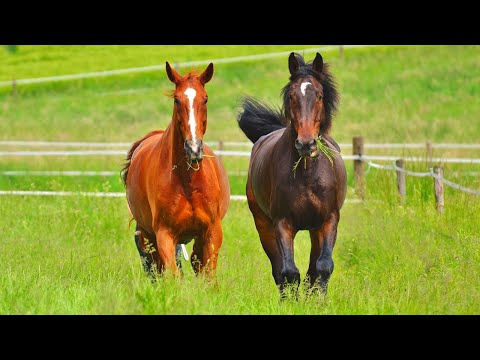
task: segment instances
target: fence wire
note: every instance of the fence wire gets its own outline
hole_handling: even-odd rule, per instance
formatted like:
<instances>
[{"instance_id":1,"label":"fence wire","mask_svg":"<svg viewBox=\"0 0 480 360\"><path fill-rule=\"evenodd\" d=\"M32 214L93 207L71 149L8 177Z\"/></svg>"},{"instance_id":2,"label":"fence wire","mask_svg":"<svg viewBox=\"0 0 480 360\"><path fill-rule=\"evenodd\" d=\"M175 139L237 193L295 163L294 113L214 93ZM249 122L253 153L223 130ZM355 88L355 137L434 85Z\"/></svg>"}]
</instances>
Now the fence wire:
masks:
<instances>
[{"instance_id":1,"label":"fence wire","mask_svg":"<svg viewBox=\"0 0 480 360\"><path fill-rule=\"evenodd\" d=\"M480 195L480 190L471 189L455 183L445 178L434 173L433 168L432 168L427 172L415 172L411 171L398 167L395 163L392 165L384 165L373 163L372 161L368 161L367 164L369 167L367 170L370 168L375 168L383 170L388 170L397 171L405 174L410 176L419 177L432 177L438 180L440 180L447 185L453 188L469 193L476 195Z\"/></svg>"}]
</instances>

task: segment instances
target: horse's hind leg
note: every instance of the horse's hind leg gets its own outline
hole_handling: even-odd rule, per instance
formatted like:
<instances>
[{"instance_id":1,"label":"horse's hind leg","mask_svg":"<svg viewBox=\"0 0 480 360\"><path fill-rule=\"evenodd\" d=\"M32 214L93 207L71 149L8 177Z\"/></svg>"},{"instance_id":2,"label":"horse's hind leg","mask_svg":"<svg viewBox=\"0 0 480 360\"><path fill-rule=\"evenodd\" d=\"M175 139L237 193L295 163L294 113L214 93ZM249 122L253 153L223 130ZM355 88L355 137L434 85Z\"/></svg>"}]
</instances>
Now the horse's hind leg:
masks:
<instances>
[{"instance_id":1,"label":"horse's hind leg","mask_svg":"<svg viewBox=\"0 0 480 360\"><path fill-rule=\"evenodd\" d=\"M328 283L334 268L334 263L332 257L333 249L336 241L337 233L337 227L339 219L339 213L331 213L324 223L320 230L310 230L311 248L309 268L307 272L307 275L310 287L314 289L318 284L322 293L326 294L328 286Z\"/></svg>"},{"instance_id":2,"label":"horse's hind leg","mask_svg":"<svg viewBox=\"0 0 480 360\"><path fill-rule=\"evenodd\" d=\"M185 246L183 244L180 244L176 245L175 253L176 265L182 275L183 273L181 258L184 257L184 253L183 255L184 249L181 247Z\"/></svg>"},{"instance_id":3,"label":"horse's hind leg","mask_svg":"<svg viewBox=\"0 0 480 360\"><path fill-rule=\"evenodd\" d=\"M145 271L149 276L153 277L154 270L153 261L153 257L151 253L153 247L146 245L144 236L139 228L136 224L136 229L134 237L135 243L140 256L143 267Z\"/></svg>"}]
</instances>

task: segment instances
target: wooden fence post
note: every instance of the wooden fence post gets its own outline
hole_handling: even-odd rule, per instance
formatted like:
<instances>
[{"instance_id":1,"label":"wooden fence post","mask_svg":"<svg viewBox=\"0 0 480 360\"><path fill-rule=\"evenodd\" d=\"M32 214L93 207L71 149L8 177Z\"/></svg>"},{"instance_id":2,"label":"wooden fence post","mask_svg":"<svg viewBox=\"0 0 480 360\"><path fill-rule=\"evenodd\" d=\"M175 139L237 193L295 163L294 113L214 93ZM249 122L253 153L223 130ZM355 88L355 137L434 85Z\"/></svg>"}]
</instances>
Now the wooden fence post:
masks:
<instances>
[{"instance_id":1,"label":"wooden fence post","mask_svg":"<svg viewBox=\"0 0 480 360\"><path fill-rule=\"evenodd\" d=\"M431 141L427 141L426 144L426 149L427 163L430 164L431 164L433 155L433 148L432 143Z\"/></svg>"},{"instance_id":2,"label":"wooden fence post","mask_svg":"<svg viewBox=\"0 0 480 360\"><path fill-rule=\"evenodd\" d=\"M365 181L364 164L363 160L354 160L354 178L355 192L361 199L365 199ZM364 153L364 146L363 137L353 137L353 144L352 149L353 155L358 155L362 156Z\"/></svg>"},{"instance_id":3,"label":"wooden fence post","mask_svg":"<svg viewBox=\"0 0 480 360\"><path fill-rule=\"evenodd\" d=\"M406 182L405 173L401 171L397 170L396 169L397 179L397 186L399 194L399 200L400 204L404 204L406 199ZM395 163L397 167L403 170L404 168L404 160L402 159L398 159Z\"/></svg>"},{"instance_id":4,"label":"wooden fence post","mask_svg":"<svg viewBox=\"0 0 480 360\"><path fill-rule=\"evenodd\" d=\"M17 84L15 79L13 79L12 84L12 96L15 97L17 96Z\"/></svg>"},{"instance_id":5,"label":"wooden fence post","mask_svg":"<svg viewBox=\"0 0 480 360\"><path fill-rule=\"evenodd\" d=\"M434 187L436 203L436 209L439 213L443 213L444 211L444 196L443 175L443 168L440 166L433 166L433 171L436 177L434 177Z\"/></svg>"},{"instance_id":6,"label":"wooden fence post","mask_svg":"<svg viewBox=\"0 0 480 360\"><path fill-rule=\"evenodd\" d=\"M225 150L224 149L224 144L223 140L220 140L219 142L218 149L221 151ZM222 160L222 155L219 155L220 160Z\"/></svg>"}]
</instances>

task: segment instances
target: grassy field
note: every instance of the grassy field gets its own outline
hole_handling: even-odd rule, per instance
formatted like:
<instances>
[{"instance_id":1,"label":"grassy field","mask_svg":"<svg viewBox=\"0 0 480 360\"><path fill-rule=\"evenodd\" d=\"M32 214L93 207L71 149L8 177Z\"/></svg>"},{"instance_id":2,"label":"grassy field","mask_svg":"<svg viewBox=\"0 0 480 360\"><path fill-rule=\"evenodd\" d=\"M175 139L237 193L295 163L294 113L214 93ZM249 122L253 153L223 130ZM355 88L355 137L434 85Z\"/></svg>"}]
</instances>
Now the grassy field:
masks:
<instances>
[{"instance_id":1,"label":"grassy field","mask_svg":"<svg viewBox=\"0 0 480 360\"><path fill-rule=\"evenodd\" d=\"M436 215L432 179L407 177L407 203L397 206L395 174L371 168L367 171L367 200L363 203L347 202L342 210L338 239L333 256L335 264L327 299L300 297L299 301L280 302L271 274L270 264L261 246L246 202L233 202L223 223L224 239L218 263L218 288L196 277L188 266L183 280L166 278L153 285L144 276L133 240L125 198L105 198L0 196L2 246L0 254L0 314L480 314L480 221L480 198L445 187L445 214ZM479 137L480 46L395 46L345 50L345 60L339 59L337 49L322 53L336 77L341 95L340 109L334 121L332 135L339 143L350 143L353 136L363 135L366 142L426 142L476 143ZM31 140L133 142L150 130L167 126L172 110L171 100L163 95L173 87L163 71L91 79L20 86L16 97L11 96L11 87L0 88L0 140ZM315 47L293 46L20 46L14 55L0 48L0 81L160 64L263 53ZM247 141L234 121L240 97L248 93L278 106L280 90L288 80L287 56L265 60L216 65L214 78L207 86L209 97L209 121L205 141ZM124 191L119 176L70 177L50 176L0 176L0 190ZM44 157L10 157L0 157L0 170L107 170L120 172L123 156ZM480 189L480 178L464 172L480 172L480 164L444 164L444 177L470 188ZM244 195L248 158L223 157L233 194ZM303 278L308 267L309 241L306 233L299 233L295 242L295 259ZM451 150L435 149L434 156L480 157L480 150ZM424 155L422 150L368 150L369 154ZM347 161L349 191L347 198L354 199L351 162ZM427 171L429 163L406 164L409 170ZM24 149L0 145L0 151Z\"/></svg>"}]
</instances>

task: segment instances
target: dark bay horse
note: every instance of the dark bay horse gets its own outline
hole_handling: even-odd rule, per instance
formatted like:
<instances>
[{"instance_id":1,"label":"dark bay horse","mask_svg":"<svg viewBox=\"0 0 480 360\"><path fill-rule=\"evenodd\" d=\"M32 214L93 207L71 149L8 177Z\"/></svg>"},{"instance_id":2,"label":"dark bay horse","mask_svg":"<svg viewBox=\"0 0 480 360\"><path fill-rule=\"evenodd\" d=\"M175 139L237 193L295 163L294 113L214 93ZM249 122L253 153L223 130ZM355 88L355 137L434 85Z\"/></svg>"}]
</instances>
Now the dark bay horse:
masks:
<instances>
[{"instance_id":1,"label":"dark bay horse","mask_svg":"<svg viewBox=\"0 0 480 360\"><path fill-rule=\"evenodd\" d=\"M283 107L277 111L250 97L244 98L242 109L238 116L238 123L243 132L254 144L251 154L246 190L248 202L263 248L271 262L273 278L284 298L286 284L292 284L296 295L300 281L300 273L294 262L294 237L299 230L308 230L311 238L310 260L306 281L308 288L326 293L329 280L334 268L332 253L336 240L340 211L346 196L346 171L338 145L328 134L338 102L338 95L333 77L319 52L312 62L306 64L302 56L291 52L288 62L291 81L282 89ZM331 159L324 154L334 152L335 156Z\"/></svg>"},{"instance_id":2,"label":"dark bay horse","mask_svg":"<svg viewBox=\"0 0 480 360\"><path fill-rule=\"evenodd\" d=\"M195 273L204 272L214 276L219 252L223 239L221 222L227 211L230 199L230 189L227 175L221 161L203 141L207 125L207 103L208 97L204 85L211 80L214 71L212 62L200 76L193 71L182 77L166 61L166 72L168 77L176 86L171 95L173 99L173 114L172 119L166 130L153 131L134 143L129 152L122 176L125 185L129 209L136 223L135 241L145 269L150 274L168 269L177 275L180 263L178 256L181 245L195 239L191 256L191 262Z\"/></svg>"}]
</instances>

